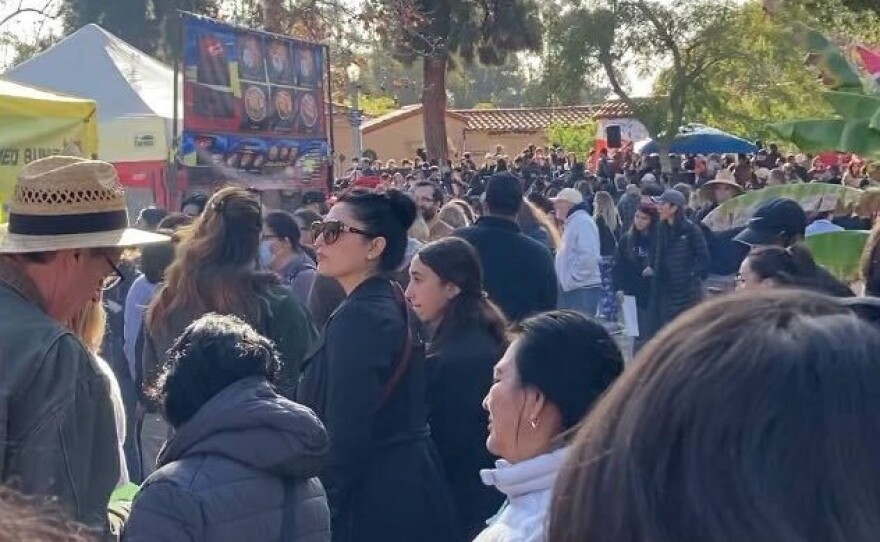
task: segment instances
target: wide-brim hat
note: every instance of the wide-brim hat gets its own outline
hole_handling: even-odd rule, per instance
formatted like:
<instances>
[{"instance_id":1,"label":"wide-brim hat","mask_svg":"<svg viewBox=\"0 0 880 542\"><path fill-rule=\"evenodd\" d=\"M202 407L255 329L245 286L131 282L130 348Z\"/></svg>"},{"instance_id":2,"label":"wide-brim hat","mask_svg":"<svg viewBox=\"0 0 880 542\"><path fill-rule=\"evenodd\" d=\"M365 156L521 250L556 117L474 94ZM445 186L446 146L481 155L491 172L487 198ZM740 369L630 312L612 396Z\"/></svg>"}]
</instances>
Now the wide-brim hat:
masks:
<instances>
[{"instance_id":1,"label":"wide-brim hat","mask_svg":"<svg viewBox=\"0 0 880 542\"><path fill-rule=\"evenodd\" d=\"M53 156L29 163L20 171L9 205L8 222L0 226L0 254L15 254L89 248L125 248L169 241L167 236L130 228L124 192L114 166L106 162L66 156Z\"/></svg>"},{"instance_id":2,"label":"wide-brim hat","mask_svg":"<svg viewBox=\"0 0 880 542\"><path fill-rule=\"evenodd\" d=\"M732 173L725 170L723 171L719 171L714 179L707 182L701 186L700 191L703 196L706 196L715 186L728 186L735 189L739 195L745 192L744 188L736 182Z\"/></svg>"}]
</instances>

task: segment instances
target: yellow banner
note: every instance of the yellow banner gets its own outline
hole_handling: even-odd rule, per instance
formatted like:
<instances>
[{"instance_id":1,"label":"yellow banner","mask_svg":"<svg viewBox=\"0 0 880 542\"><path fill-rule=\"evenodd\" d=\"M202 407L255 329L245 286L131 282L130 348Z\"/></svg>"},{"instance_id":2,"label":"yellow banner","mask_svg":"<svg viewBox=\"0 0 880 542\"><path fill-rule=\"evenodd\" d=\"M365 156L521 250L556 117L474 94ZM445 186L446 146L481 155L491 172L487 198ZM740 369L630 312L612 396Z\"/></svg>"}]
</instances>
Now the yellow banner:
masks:
<instances>
[{"instance_id":1,"label":"yellow banner","mask_svg":"<svg viewBox=\"0 0 880 542\"><path fill-rule=\"evenodd\" d=\"M27 163L47 156L62 154L90 157L97 154L97 123L95 102L51 93L0 80L0 222L5 222L8 204L17 174Z\"/></svg>"}]
</instances>

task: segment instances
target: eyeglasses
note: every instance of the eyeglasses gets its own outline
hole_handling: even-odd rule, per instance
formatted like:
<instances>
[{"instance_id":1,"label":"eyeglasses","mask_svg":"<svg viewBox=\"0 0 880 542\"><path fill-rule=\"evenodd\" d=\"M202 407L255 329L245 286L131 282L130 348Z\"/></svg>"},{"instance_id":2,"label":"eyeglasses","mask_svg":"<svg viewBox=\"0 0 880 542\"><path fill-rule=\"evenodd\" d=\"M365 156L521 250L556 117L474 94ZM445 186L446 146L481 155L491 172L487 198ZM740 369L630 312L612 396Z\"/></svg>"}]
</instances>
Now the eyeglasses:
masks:
<instances>
[{"instance_id":1,"label":"eyeglasses","mask_svg":"<svg viewBox=\"0 0 880 542\"><path fill-rule=\"evenodd\" d=\"M113 271L113 273L108 275L103 278L101 288L102 291L107 291L112 289L122 283L126 279L119 269L110 258L105 255L104 258Z\"/></svg>"},{"instance_id":2,"label":"eyeglasses","mask_svg":"<svg viewBox=\"0 0 880 542\"><path fill-rule=\"evenodd\" d=\"M363 230L346 225L340 221L316 221L311 226L312 237L316 239L319 235L323 235L323 240L325 244L330 245L335 243L342 232L349 232L365 236L371 238L375 238L375 235Z\"/></svg>"}]
</instances>

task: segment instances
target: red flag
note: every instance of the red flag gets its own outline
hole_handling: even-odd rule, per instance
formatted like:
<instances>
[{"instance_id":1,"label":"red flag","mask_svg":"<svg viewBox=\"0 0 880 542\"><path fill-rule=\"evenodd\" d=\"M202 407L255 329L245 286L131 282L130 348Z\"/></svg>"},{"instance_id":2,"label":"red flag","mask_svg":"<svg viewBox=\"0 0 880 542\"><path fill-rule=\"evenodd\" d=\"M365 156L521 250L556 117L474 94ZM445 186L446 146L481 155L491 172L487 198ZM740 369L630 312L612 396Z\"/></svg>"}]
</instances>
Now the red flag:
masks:
<instances>
[{"instance_id":1,"label":"red flag","mask_svg":"<svg viewBox=\"0 0 880 542\"><path fill-rule=\"evenodd\" d=\"M880 52L868 48L858 44L855 48L858 55L864 68L870 73L873 78L877 79L880 75Z\"/></svg>"}]
</instances>

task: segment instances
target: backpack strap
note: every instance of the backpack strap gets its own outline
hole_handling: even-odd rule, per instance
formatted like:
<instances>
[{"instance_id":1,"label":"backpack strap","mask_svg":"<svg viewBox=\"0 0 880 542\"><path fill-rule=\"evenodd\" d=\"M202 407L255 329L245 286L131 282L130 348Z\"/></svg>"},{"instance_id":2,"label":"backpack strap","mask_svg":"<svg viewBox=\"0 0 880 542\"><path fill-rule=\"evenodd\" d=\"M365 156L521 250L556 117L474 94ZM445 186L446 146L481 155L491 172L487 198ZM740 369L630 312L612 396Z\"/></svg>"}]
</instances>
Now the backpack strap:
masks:
<instances>
[{"instance_id":1,"label":"backpack strap","mask_svg":"<svg viewBox=\"0 0 880 542\"><path fill-rule=\"evenodd\" d=\"M377 411L381 409L399 385L400 381L408 369L412 357L414 340L413 337L411 315L409 310L402 290L399 284L391 280L394 296L396 301L403 313L405 321L405 332L404 343L398 361L395 366L392 375L382 388L375 409Z\"/></svg>"}]
</instances>

